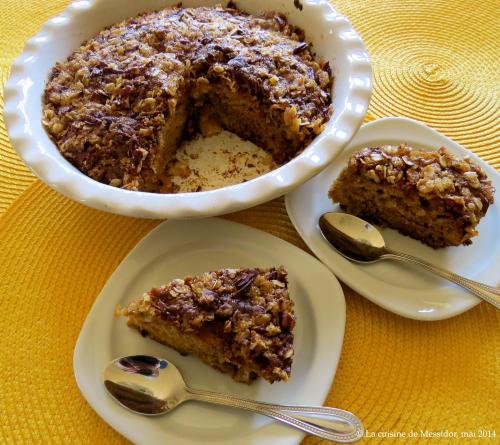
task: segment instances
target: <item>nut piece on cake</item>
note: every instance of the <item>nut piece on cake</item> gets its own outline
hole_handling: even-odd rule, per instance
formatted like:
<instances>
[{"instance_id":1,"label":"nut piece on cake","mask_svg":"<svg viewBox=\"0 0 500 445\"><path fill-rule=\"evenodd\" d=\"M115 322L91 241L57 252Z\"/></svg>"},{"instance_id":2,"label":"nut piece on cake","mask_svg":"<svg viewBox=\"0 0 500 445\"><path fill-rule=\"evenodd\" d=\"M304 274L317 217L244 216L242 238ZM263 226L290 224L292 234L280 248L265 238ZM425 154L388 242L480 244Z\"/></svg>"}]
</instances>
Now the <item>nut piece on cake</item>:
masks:
<instances>
[{"instance_id":1,"label":"nut piece on cake","mask_svg":"<svg viewBox=\"0 0 500 445\"><path fill-rule=\"evenodd\" d=\"M388 226L421 241L434 248L472 244L470 238L478 234L476 227L493 201L494 188L481 167L468 158L458 159L443 147L436 151L427 151L417 150L404 144L397 146L367 147L351 156L346 167L329 190L329 197L348 212L376 223Z\"/></svg>"},{"instance_id":2,"label":"nut piece on cake","mask_svg":"<svg viewBox=\"0 0 500 445\"><path fill-rule=\"evenodd\" d=\"M128 325L138 329L140 333L171 347L182 353L192 353L197 355L206 363L223 372L230 372L236 381L249 383L258 376L272 382L289 379L293 357L293 329L295 324L294 305L288 293L287 270L282 267L263 269L257 268L223 269L181 279L176 279L165 285L151 290L124 308L117 308L117 315L128 316Z\"/></svg>"}]
</instances>

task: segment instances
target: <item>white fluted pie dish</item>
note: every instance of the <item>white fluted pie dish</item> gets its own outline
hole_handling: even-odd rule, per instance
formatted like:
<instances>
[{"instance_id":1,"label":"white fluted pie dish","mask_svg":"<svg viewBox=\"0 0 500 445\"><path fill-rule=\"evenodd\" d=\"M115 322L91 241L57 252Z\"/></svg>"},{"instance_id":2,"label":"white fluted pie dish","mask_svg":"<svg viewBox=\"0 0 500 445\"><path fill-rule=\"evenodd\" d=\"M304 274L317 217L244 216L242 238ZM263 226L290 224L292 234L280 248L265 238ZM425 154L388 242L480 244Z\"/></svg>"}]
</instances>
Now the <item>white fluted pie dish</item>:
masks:
<instances>
[{"instance_id":1,"label":"white fluted pie dish","mask_svg":"<svg viewBox=\"0 0 500 445\"><path fill-rule=\"evenodd\" d=\"M94 208L128 216L152 218L182 218L218 215L250 207L282 195L311 178L325 168L353 137L361 124L368 107L371 91L371 70L369 58L363 43L346 18L337 13L327 0L308 0L300 2L289 0L242 0L237 2L238 8L250 13L256 13L272 10L285 13L290 23L303 28L317 55L329 61L334 75L333 98L334 112L325 129L300 155L277 169L244 183L208 191L194 193L160 194L126 190L99 183L79 171L62 156L42 126L42 97L48 75L55 62L64 60L86 40L98 34L104 27L146 11L156 10L178 3L178 0L80 0L71 4L58 16L46 21L39 33L27 41L23 54L14 63L5 90L5 121L12 144L28 167L46 184L71 199ZM185 7L221 4L220 0L210 1L194 0L182 2Z\"/></svg>"}]
</instances>

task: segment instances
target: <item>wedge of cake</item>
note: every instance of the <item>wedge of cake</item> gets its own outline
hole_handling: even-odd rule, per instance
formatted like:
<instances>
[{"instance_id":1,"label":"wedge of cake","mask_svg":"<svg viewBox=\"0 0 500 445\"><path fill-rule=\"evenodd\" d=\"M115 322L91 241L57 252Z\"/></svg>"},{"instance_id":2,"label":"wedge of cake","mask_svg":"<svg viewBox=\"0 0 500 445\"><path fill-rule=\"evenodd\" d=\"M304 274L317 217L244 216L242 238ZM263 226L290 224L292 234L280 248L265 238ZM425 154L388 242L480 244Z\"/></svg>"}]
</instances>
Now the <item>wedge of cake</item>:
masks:
<instances>
[{"instance_id":1,"label":"wedge of cake","mask_svg":"<svg viewBox=\"0 0 500 445\"><path fill-rule=\"evenodd\" d=\"M403 144L398 146L367 147L351 156L347 165L329 191L330 198L348 212L382 225L386 225L423 242L434 248L471 244L471 238L478 234L476 227L493 201L494 188L482 168L469 158L458 159L444 148L434 151L417 150Z\"/></svg>"},{"instance_id":2,"label":"wedge of cake","mask_svg":"<svg viewBox=\"0 0 500 445\"><path fill-rule=\"evenodd\" d=\"M125 307L117 309L117 315L128 316L128 325L138 329L140 333L171 347L183 354L193 353L211 366L223 372L230 372L235 380L248 383L259 376L271 382L289 379L294 351L293 346L293 329L295 324L294 305L288 294L287 271L282 267L265 269L255 268L223 269L181 279L176 279L165 285L151 290Z\"/></svg>"}]
</instances>

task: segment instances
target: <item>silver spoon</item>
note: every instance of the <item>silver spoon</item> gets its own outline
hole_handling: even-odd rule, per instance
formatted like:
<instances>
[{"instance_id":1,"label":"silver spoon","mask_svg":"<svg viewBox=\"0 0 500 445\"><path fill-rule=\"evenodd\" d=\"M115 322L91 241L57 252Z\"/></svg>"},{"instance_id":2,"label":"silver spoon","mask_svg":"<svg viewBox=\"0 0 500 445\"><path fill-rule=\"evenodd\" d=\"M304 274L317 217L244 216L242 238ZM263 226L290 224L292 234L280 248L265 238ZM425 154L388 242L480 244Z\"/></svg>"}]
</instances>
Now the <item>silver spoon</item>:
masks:
<instances>
[{"instance_id":1,"label":"silver spoon","mask_svg":"<svg viewBox=\"0 0 500 445\"><path fill-rule=\"evenodd\" d=\"M496 307L500 309L500 289L495 287L474 281L438 267L416 257L401 252L397 252L387 248L380 232L371 224L353 215L333 212L322 214L319 220L319 226L323 235L341 255L350 260L360 263L371 263L381 260L395 260L418 265L439 276L455 283L468 290L476 296L486 301Z\"/></svg>"},{"instance_id":2,"label":"silver spoon","mask_svg":"<svg viewBox=\"0 0 500 445\"><path fill-rule=\"evenodd\" d=\"M194 400L243 409L268 416L297 428L309 434L335 441L345 443L355 442L363 436L364 429L359 419L350 412L335 408L308 406L289 406L264 403L242 398L232 395L191 388L186 385L180 373L173 363L161 358L144 355L136 355L119 358L109 363L103 371L103 382L109 394L123 406L136 413L151 416L164 414L172 410L185 401Z\"/></svg>"}]
</instances>

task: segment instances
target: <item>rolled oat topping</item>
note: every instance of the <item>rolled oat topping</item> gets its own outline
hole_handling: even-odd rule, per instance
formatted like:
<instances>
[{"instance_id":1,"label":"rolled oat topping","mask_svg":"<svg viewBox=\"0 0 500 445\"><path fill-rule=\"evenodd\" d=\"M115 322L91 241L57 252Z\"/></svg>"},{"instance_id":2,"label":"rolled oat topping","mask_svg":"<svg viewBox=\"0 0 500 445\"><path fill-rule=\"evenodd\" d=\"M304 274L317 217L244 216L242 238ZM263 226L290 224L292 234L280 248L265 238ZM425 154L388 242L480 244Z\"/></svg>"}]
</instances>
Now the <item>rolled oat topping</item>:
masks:
<instances>
[{"instance_id":1,"label":"rolled oat topping","mask_svg":"<svg viewBox=\"0 0 500 445\"><path fill-rule=\"evenodd\" d=\"M285 17L276 13L268 13L260 17L252 16L233 8L191 8L174 7L125 20L110 27L85 43L64 62L57 63L50 75L44 94L43 123L62 154L79 169L91 177L107 184L132 190L169 191L170 178L162 177L179 141L191 127L189 120L196 118L210 97L208 106L216 109L219 89L240 95L246 101L255 100L256 116L265 108L267 115L261 116L263 127L273 121L276 128L287 127L283 134L284 142L273 145L272 138L235 128L235 132L271 151L278 162L286 161L302 149L322 130L332 111L330 93L332 78L328 63L315 60L301 30L288 24ZM231 122L222 120L226 127L231 127Z\"/></svg>"},{"instance_id":2,"label":"rolled oat topping","mask_svg":"<svg viewBox=\"0 0 500 445\"><path fill-rule=\"evenodd\" d=\"M415 192L423 199L428 201L434 198L439 198L445 200L447 207L457 213L470 219L475 223L479 214L483 214L489 205L493 203L494 188L483 169L468 157L461 159L455 157L442 146L438 151L428 151L416 150L403 144L398 146L369 147L365 148L350 158L348 167L376 183L386 183L398 186L404 191Z\"/></svg>"}]
</instances>

